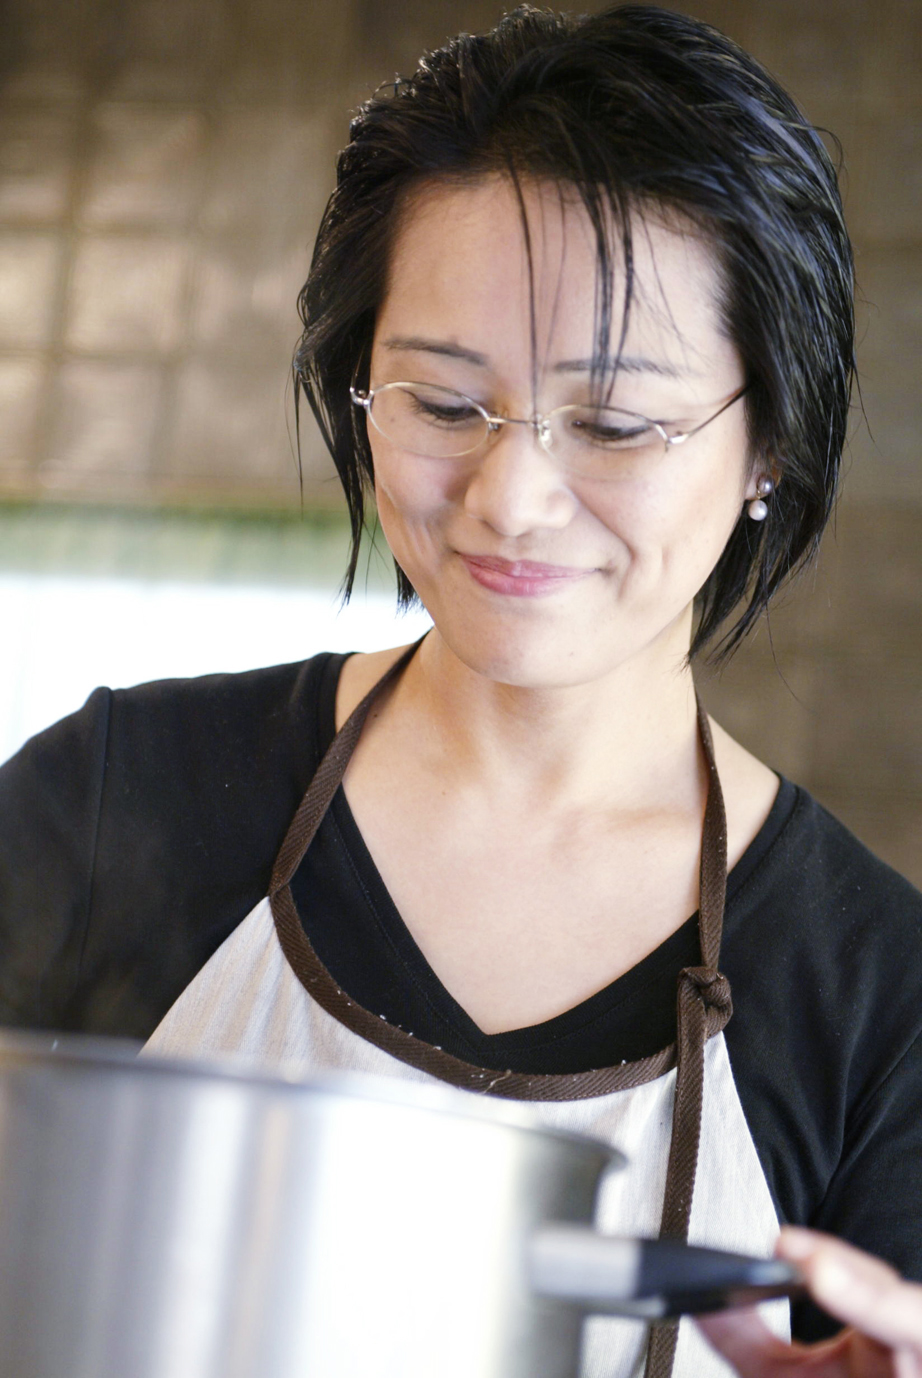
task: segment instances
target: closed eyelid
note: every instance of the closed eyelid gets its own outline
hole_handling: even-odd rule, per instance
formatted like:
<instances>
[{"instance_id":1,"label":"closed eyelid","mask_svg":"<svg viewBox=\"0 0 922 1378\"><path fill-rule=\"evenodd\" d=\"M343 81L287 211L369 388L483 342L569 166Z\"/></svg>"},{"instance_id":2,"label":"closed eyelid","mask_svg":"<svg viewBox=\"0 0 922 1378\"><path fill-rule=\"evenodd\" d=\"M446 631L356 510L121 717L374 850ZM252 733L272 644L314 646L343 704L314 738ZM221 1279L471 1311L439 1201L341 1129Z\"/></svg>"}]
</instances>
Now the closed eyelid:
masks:
<instances>
[{"instance_id":1,"label":"closed eyelid","mask_svg":"<svg viewBox=\"0 0 922 1378\"><path fill-rule=\"evenodd\" d=\"M419 380L398 380L411 385L417 383L422 387L430 387L472 404L484 413L490 421L520 424L548 419L558 413L572 409L595 408L595 404L589 401L563 403L539 413L520 414L516 411L503 409L468 392L441 384L424 383ZM618 413L649 425L678 429L681 423L674 420L661 420L626 406L600 404L602 409Z\"/></svg>"}]
</instances>

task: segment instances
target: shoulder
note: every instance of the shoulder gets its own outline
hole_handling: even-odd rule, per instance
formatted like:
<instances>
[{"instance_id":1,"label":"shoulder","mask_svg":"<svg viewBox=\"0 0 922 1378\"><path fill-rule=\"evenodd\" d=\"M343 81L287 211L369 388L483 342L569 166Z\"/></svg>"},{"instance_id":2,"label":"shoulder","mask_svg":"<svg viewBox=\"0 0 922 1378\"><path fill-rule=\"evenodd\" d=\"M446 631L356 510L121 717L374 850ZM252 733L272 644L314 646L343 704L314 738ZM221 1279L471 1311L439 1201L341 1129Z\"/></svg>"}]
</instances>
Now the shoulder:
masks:
<instances>
[{"instance_id":1,"label":"shoulder","mask_svg":"<svg viewBox=\"0 0 922 1378\"><path fill-rule=\"evenodd\" d=\"M352 654L342 665L336 697L335 719L337 730L345 721L351 712L405 651L409 649L409 644L369 653Z\"/></svg>"},{"instance_id":2,"label":"shoulder","mask_svg":"<svg viewBox=\"0 0 922 1378\"><path fill-rule=\"evenodd\" d=\"M263 894L281 840L317 765L322 696L333 693L340 657L322 655L303 663L233 674L152 683L125 690L97 689L82 709L34 738L0 770L0 1020L144 1037L177 993Z\"/></svg>"},{"instance_id":3,"label":"shoulder","mask_svg":"<svg viewBox=\"0 0 922 1378\"><path fill-rule=\"evenodd\" d=\"M218 674L192 679L154 682L111 693L106 758L106 776L101 823L101 841L129 826L157 839L165 859L188 852L195 842L208 853L210 872L218 858L226 861L224 842L231 839L248 854L273 843L294 812L321 756L321 715L325 695L333 697L340 658L324 653L307 661L232 674Z\"/></svg>"},{"instance_id":4,"label":"shoulder","mask_svg":"<svg viewBox=\"0 0 922 1378\"><path fill-rule=\"evenodd\" d=\"M840 1005L857 1037L863 1034L880 1048L888 1028L895 1028L899 1054L922 1027L922 893L871 851L805 790L798 789L789 826L780 834L775 862L779 882L784 884L791 901L790 917L785 921L804 960L812 953L816 972L821 961L827 970L822 978L827 997Z\"/></svg>"},{"instance_id":5,"label":"shoulder","mask_svg":"<svg viewBox=\"0 0 922 1378\"><path fill-rule=\"evenodd\" d=\"M873 1232L894 1181L905 1179L905 1165L918 1160L922 1123L915 1107L910 1122L898 1107L918 1106L922 1095L922 893L877 857L807 792L786 781L761 833L730 877L721 965L731 984L734 1012L725 1032L737 1089L781 1218L801 1223L817 1222L879 1252L888 1253L902 1268L920 1267L918 1249L901 1252L897 1230L889 1241ZM904 1193L919 1193L918 1173L913 1168Z\"/></svg>"},{"instance_id":6,"label":"shoulder","mask_svg":"<svg viewBox=\"0 0 922 1378\"><path fill-rule=\"evenodd\" d=\"M787 922L816 939L839 943L849 935L864 934L867 939L884 948L898 929L906 939L922 944L922 892L876 856L844 825L803 788L787 785L785 795L787 802L786 817L764 858L764 874L754 882L773 886L797 900Z\"/></svg>"},{"instance_id":7,"label":"shoulder","mask_svg":"<svg viewBox=\"0 0 922 1378\"><path fill-rule=\"evenodd\" d=\"M330 663L342 659L323 653L305 661L234 673L218 673L194 678L155 681L111 692L113 720L121 727L135 726L155 731L170 723L179 728L184 724L211 732L244 722L253 731L267 721L277 724L302 716L315 708L324 674Z\"/></svg>"},{"instance_id":8,"label":"shoulder","mask_svg":"<svg viewBox=\"0 0 922 1378\"><path fill-rule=\"evenodd\" d=\"M325 672L337 668L343 657L322 653L306 661L234 673L218 673L192 678L153 681L124 689L97 688L81 708L34 736L2 769L3 774L35 760L80 754L103 740L111 750L113 736L132 735L139 745L145 738L156 738L168 730L215 734L228 727L244 725L249 732L257 732L267 723L279 723L300 718L315 710Z\"/></svg>"},{"instance_id":9,"label":"shoulder","mask_svg":"<svg viewBox=\"0 0 922 1378\"><path fill-rule=\"evenodd\" d=\"M808 994L815 1011L823 1007L831 1019L847 1020L853 1032L859 1030L866 1019L875 1024L880 1035L893 1016L907 1029L922 1027L922 893L879 858L805 790L785 781L762 832L731 876L725 933L727 958L755 982L760 971L781 987L789 999Z\"/></svg>"},{"instance_id":10,"label":"shoulder","mask_svg":"<svg viewBox=\"0 0 922 1378\"><path fill-rule=\"evenodd\" d=\"M713 718L709 718L716 762L726 810L728 865L732 868L743 856L750 845L758 836L770 815L779 791L779 776L738 743Z\"/></svg>"},{"instance_id":11,"label":"shoulder","mask_svg":"<svg viewBox=\"0 0 922 1378\"><path fill-rule=\"evenodd\" d=\"M278 757L292 753L299 758L313 759L317 748L317 714L325 686L331 679L333 691L341 657L324 653L306 661L243 672L150 682L126 689L97 688L82 708L32 738L0 771L0 798L24 789L87 788L91 777L105 777L107 791L113 779L125 775L125 797L156 790L160 781L171 791L185 778L204 787L217 775L271 775Z\"/></svg>"}]
</instances>

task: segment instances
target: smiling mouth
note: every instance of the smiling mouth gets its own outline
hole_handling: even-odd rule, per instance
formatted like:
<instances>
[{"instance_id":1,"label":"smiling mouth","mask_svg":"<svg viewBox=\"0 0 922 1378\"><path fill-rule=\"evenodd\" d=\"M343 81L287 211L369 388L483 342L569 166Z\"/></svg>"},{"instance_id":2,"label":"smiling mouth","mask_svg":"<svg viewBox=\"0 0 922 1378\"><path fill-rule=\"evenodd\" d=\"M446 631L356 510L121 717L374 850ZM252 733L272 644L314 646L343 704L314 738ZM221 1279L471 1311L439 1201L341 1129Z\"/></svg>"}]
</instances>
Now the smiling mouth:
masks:
<instances>
[{"instance_id":1,"label":"smiling mouth","mask_svg":"<svg viewBox=\"0 0 922 1378\"><path fill-rule=\"evenodd\" d=\"M533 597L551 594L582 580L594 573L593 569L548 564L530 561L509 561L497 557L461 554L461 559L476 582L494 592L520 597Z\"/></svg>"}]
</instances>

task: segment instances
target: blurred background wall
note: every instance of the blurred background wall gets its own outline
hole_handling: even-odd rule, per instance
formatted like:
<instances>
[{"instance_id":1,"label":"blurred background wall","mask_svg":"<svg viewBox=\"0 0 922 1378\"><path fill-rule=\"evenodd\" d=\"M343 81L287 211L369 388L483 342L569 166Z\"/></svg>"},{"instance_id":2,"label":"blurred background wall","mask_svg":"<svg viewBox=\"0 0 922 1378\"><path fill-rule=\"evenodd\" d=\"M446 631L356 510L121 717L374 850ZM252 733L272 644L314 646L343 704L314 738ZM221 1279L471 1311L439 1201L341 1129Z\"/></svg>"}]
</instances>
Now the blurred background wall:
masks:
<instances>
[{"instance_id":1,"label":"blurred background wall","mask_svg":"<svg viewBox=\"0 0 922 1378\"><path fill-rule=\"evenodd\" d=\"M103 679L113 683L301 656L332 642L362 646L406 638L422 623L393 627L384 560L371 557L366 605L333 624L345 537L336 482L311 427L303 435L304 516L294 459L288 362L299 329L294 307L351 109L378 83L412 67L420 51L455 31L490 26L501 7L490 0L2 0L0 20L0 710L8 725L0 757ZM915 0L678 0L674 6L717 24L765 62L795 94L813 121L836 132L844 148L843 187L859 258L861 388L871 430L856 416L842 501L823 555L721 677L705 676L706 699L727 727L776 768L807 785L878 852L922 885L922 373L922 4Z\"/></svg>"}]
</instances>

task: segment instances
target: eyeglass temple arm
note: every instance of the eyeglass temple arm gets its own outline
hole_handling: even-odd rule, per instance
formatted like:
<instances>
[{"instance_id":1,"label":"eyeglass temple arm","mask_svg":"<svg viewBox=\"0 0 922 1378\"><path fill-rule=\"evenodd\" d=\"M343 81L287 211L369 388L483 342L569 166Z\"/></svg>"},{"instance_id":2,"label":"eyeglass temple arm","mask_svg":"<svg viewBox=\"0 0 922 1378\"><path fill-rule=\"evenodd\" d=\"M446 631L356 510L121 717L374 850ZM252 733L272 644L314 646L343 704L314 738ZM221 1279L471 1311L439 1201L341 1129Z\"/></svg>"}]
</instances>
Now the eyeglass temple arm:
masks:
<instances>
[{"instance_id":1,"label":"eyeglass temple arm","mask_svg":"<svg viewBox=\"0 0 922 1378\"><path fill-rule=\"evenodd\" d=\"M690 431L673 436L665 436L667 446L682 445L686 440L697 434L708 425L719 417L746 393L750 390L751 384L747 383L729 398L716 412Z\"/></svg>"}]
</instances>

